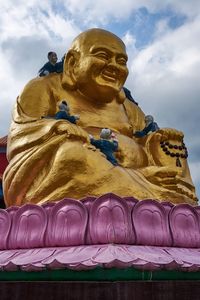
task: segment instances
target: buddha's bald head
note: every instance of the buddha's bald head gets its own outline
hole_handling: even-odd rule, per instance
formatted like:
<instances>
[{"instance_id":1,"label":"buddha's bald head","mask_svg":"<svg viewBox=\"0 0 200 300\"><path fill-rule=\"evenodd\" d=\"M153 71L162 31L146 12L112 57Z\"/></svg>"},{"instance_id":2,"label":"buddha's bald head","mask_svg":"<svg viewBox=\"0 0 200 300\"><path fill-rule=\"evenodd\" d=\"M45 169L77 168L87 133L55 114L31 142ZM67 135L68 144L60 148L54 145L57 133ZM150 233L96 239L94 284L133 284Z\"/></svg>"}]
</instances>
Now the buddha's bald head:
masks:
<instances>
[{"instance_id":1,"label":"buddha's bald head","mask_svg":"<svg viewBox=\"0 0 200 300\"><path fill-rule=\"evenodd\" d=\"M122 88L128 74L128 70L126 64L128 59L125 46L122 40L112 33L102 29L95 28L86 31L82 33L75 38L67 55L66 68L71 66L71 73L78 90L88 98L93 99L102 103L105 102L109 102L119 93Z\"/></svg>"},{"instance_id":2,"label":"buddha's bald head","mask_svg":"<svg viewBox=\"0 0 200 300\"><path fill-rule=\"evenodd\" d=\"M77 51L81 51L82 47L87 48L88 51L91 46L92 45L101 43L106 44L111 44L112 42L113 41L119 45L123 50L125 52L126 52L126 48L124 43L123 42L119 37L112 33L106 30L98 28L92 28L94 29L90 29L79 34L73 41L70 48Z\"/></svg>"}]
</instances>

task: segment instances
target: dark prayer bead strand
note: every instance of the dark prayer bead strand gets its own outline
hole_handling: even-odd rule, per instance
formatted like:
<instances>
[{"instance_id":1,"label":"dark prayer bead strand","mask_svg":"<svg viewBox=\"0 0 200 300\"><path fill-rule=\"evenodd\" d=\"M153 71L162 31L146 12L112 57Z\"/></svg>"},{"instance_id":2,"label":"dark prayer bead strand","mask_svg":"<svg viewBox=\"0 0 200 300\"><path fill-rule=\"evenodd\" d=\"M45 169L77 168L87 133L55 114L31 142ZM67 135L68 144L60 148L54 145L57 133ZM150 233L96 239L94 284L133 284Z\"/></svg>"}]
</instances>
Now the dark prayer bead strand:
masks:
<instances>
[{"instance_id":1,"label":"dark prayer bead strand","mask_svg":"<svg viewBox=\"0 0 200 300\"><path fill-rule=\"evenodd\" d=\"M161 147L165 154L170 156L176 158L176 165L179 167L181 167L181 163L180 158L186 159L188 156L188 152L186 147L184 143L182 141L182 145L178 145L174 144L174 145L166 141L161 141L163 142L160 142ZM172 149L180 151L184 151L184 153L175 152L171 152Z\"/></svg>"}]
</instances>

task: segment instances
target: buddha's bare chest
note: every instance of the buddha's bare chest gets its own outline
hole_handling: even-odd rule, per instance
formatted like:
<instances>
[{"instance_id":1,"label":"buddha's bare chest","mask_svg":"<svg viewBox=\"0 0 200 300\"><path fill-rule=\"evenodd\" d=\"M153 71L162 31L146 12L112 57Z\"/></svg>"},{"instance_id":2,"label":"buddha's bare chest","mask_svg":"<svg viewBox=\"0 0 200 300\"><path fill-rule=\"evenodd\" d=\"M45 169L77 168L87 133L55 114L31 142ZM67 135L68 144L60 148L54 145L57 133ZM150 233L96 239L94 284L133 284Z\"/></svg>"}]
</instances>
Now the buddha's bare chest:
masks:
<instances>
[{"instance_id":1,"label":"buddha's bare chest","mask_svg":"<svg viewBox=\"0 0 200 300\"><path fill-rule=\"evenodd\" d=\"M130 135L131 132L132 134L132 127L129 122L125 112L121 111L102 110L92 111L88 111L76 109L75 113L80 115L79 125L84 128L91 127L104 128L108 128L112 129L112 130L126 135Z\"/></svg>"},{"instance_id":2,"label":"buddha's bare chest","mask_svg":"<svg viewBox=\"0 0 200 300\"><path fill-rule=\"evenodd\" d=\"M115 131L125 135L132 136L132 127L130 123L125 110L123 106L115 102L113 102L101 107L97 107L91 103L85 102L81 99L77 99L74 95L68 93L61 96L66 99L70 107L70 115L79 115L80 118L77 124L78 125L84 128L90 127L101 128L109 128Z\"/></svg>"}]
</instances>

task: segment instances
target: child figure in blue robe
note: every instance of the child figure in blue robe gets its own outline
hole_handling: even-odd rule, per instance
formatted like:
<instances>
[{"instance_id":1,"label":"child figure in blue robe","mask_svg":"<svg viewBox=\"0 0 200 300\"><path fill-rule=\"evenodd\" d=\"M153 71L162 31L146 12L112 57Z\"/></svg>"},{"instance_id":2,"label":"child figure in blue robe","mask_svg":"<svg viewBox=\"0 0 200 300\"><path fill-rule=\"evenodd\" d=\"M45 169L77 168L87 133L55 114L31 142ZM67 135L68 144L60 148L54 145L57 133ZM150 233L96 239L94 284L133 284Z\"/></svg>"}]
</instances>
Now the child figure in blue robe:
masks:
<instances>
[{"instance_id":1,"label":"child figure in blue robe","mask_svg":"<svg viewBox=\"0 0 200 300\"><path fill-rule=\"evenodd\" d=\"M154 132L158 130L159 130L159 126L158 125L154 120L153 116L149 115L145 116L145 125L144 129L140 131L136 131L133 135L136 137L143 137L152 132Z\"/></svg>"},{"instance_id":2,"label":"child figure in blue robe","mask_svg":"<svg viewBox=\"0 0 200 300\"><path fill-rule=\"evenodd\" d=\"M57 62L58 58L56 53L52 51L50 51L47 56L48 58L48 62L44 64L44 66L38 71L38 75L41 77L49 75L51 73L59 73L63 72L63 70L64 56L60 62Z\"/></svg>"},{"instance_id":3,"label":"child figure in blue robe","mask_svg":"<svg viewBox=\"0 0 200 300\"><path fill-rule=\"evenodd\" d=\"M57 120L63 119L67 120L72 123L75 124L76 124L76 121L79 120L79 116L77 115L70 115L70 109L66 101L64 100L62 100L59 105L59 111L55 114L54 118Z\"/></svg>"},{"instance_id":4,"label":"child figure in blue robe","mask_svg":"<svg viewBox=\"0 0 200 300\"><path fill-rule=\"evenodd\" d=\"M93 136L90 135L90 140L91 144L95 146L97 148L106 156L107 160L111 162L115 167L116 165L117 167L118 163L114 155L114 151L115 153L118 149L118 142L111 130L107 128L103 128L101 131L100 135L100 139L94 139Z\"/></svg>"}]
</instances>

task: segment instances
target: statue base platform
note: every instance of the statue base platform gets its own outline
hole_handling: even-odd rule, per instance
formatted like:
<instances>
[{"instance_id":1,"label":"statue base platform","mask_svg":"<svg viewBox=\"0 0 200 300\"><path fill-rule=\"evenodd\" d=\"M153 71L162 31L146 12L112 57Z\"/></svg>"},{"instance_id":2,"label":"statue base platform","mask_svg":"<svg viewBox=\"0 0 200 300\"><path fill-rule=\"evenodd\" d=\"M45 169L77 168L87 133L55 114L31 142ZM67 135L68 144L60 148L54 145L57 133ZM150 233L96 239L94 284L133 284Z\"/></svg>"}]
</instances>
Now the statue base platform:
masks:
<instances>
[{"instance_id":1,"label":"statue base platform","mask_svg":"<svg viewBox=\"0 0 200 300\"><path fill-rule=\"evenodd\" d=\"M193 207L187 204L174 205L168 202L160 202L150 199L138 201L132 197L121 197L110 193L99 197L87 197L81 200L65 199L58 202L47 203L42 206L27 204L21 207L11 207L5 210L0 210L0 299L30 299L77 299L150 299L154 300L199 299L200 285L200 206Z\"/></svg>"},{"instance_id":2,"label":"statue base platform","mask_svg":"<svg viewBox=\"0 0 200 300\"><path fill-rule=\"evenodd\" d=\"M94 280L90 281L70 281L61 276L63 279L59 281L55 281L54 275L50 272L48 281L41 281L37 280L33 281L19 281L16 277L15 281L0 281L0 290L1 300L19 300L23 299L36 300L42 300L46 299L53 300L59 300L63 299L72 300L80 300L78 299L86 300L90 299L101 300L126 300L130 299L145 300L190 300L188 299L198 300L200 293L200 280L191 280L187 281L183 280L140 280L110 281L98 281Z\"/></svg>"}]
</instances>

